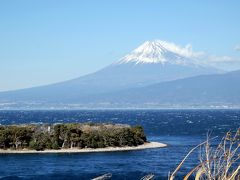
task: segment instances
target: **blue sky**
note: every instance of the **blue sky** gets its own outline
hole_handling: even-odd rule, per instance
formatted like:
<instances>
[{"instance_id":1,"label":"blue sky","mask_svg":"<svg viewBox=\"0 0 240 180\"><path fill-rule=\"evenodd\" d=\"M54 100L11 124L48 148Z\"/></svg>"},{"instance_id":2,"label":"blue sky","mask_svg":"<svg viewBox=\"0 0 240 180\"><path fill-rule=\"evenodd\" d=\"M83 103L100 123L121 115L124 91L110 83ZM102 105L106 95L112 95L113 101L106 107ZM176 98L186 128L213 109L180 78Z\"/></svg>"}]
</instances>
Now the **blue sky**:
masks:
<instances>
[{"instance_id":1,"label":"blue sky","mask_svg":"<svg viewBox=\"0 0 240 180\"><path fill-rule=\"evenodd\" d=\"M108 1L104 0L86 1L37 0L37 1L28 0L17 1L8 0L6 1L0 1L0 91L29 87L52 83L77 77L97 70L117 60L147 40L159 39L172 42L184 46L190 43L195 51L202 51L208 54L220 57L225 56L230 57L237 61L240 60L240 52L237 47L240 45L240 25L239 21L240 13L239 9L240 5L240 1L203 0L199 1L185 0L180 1L176 0L163 1L159 0L134 0ZM230 62L225 66L229 68L233 66L240 69L240 63L234 63Z\"/></svg>"}]
</instances>

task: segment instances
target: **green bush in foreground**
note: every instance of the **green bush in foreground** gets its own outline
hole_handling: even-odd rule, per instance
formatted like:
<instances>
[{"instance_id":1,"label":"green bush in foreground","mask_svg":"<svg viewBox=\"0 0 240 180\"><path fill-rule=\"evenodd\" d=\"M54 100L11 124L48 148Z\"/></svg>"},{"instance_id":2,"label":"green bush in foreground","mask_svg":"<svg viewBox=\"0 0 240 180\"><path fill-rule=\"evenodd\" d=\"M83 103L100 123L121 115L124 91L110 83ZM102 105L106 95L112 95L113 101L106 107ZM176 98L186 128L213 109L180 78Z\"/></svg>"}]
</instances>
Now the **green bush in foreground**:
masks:
<instances>
[{"instance_id":1,"label":"green bush in foreground","mask_svg":"<svg viewBox=\"0 0 240 180\"><path fill-rule=\"evenodd\" d=\"M8 126L0 126L0 149L21 149L25 148L30 149L34 149L40 151L46 149L75 148L94 148L115 147L132 146L136 146L142 144L146 141L146 137L143 128L140 126L131 127L127 125L100 124L90 124L68 123L70 124L40 125L30 125Z\"/></svg>"}]
</instances>

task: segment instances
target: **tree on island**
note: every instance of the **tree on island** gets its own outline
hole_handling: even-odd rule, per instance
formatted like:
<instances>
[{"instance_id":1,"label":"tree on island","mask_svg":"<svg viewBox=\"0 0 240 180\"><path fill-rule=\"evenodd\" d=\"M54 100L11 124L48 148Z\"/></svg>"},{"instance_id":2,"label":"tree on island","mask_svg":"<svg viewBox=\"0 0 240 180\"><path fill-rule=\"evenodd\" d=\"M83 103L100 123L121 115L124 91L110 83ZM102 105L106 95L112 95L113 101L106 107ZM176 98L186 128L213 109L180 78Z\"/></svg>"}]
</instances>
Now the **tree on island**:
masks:
<instances>
[{"instance_id":1,"label":"tree on island","mask_svg":"<svg viewBox=\"0 0 240 180\"><path fill-rule=\"evenodd\" d=\"M46 149L74 148L94 148L115 147L132 146L136 146L142 144L146 141L146 137L144 133L143 128L140 126L131 127L127 125L123 125L103 124L95 124L93 123L89 124L69 123L67 124L60 124L50 125L46 124L40 125L28 125L0 126L0 148L3 149L21 149L25 148L30 149L34 149L40 151Z\"/></svg>"}]
</instances>

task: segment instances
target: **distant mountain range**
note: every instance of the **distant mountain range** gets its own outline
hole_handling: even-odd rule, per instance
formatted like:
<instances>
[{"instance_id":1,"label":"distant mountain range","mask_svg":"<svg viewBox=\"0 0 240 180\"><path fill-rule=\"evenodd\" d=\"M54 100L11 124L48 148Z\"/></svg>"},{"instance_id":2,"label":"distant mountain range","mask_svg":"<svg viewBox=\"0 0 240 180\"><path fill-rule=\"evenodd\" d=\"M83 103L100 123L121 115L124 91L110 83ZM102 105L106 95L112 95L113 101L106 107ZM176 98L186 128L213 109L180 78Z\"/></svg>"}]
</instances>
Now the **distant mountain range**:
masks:
<instances>
[{"instance_id":1,"label":"distant mountain range","mask_svg":"<svg viewBox=\"0 0 240 180\"><path fill-rule=\"evenodd\" d=\"M123 106L127 103L129 106L146 107L226 107L240 104L240 70L223 74L203 75L187 78L167 82L159 83L140 88L135 88L117 92L111 93L103 94L86 99L82 99L82 102L86 102L90 101L96 104L100 103L117 104Z\"/></svg>"},{"instance_id":2,"label":"distant mountain range","mask_svg":"<svg viewBox=\"0 0 240 180\"><path fill-rule=\"evenodd\" d=\"M238 85L240 78L240 71L225 73L217 69L210 67L201 64L193 58L188 57L184 53L180 53L173 44L158 40L156 41L148 41L118 61L103 69L91 74L68 81L63 82L50 85L0 93L0 108L15 107L39 108L52 106L55 107L72 107L87 108L96 107L100 108L104 107L119 107L123 108L132 107L179 107L184 106L189 107L229 105L233 105L240 104L239 92L240 85Z\"/></svg>"}]
</instances>

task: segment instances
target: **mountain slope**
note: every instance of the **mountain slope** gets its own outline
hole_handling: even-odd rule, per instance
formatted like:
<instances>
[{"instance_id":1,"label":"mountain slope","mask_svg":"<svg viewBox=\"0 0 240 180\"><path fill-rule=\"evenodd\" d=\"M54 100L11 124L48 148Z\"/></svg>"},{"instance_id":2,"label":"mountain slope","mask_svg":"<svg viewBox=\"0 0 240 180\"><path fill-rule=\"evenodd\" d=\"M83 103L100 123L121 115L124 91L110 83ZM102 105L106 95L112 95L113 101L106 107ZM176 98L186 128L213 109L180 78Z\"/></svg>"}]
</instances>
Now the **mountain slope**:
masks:
<instances>
[{"instance_id":1,"label":"mountain slope","mask_svg":"<svg viewBox=\"0 0 240 180\"><path fill-rule=\"evenodd\" d=\"M116 92L115 93L98 95L97 97L93 97L87 100L93 103L100 103L117 104L121 105L122 104L140 106L154 105L166 106L171 107L175 105L191 105L195 106L224 105L231 105L235 104L240 105L240 70L238 71L230 72L225 74L205 75L183 79L167 82L160 83L141 88L136 88L128 90Z\"/></svg>"},{"instance_id":2,"label":"mountain slope","mask_svg":"<svg viewBox=\"0 0 240 180\"><path fill-rule=\"evenodd\" d=\"M170 43L162 41L148 41L118 61L103 69L94 73L72 80L51 85L26 89L0 93L0 102L25 102L29 101L40 102L68 103L75 102L82 103L77 101L84 97L88 97L100 94L132 88L143 87L151 84L199 75L202 74L212 74L220 71L210 67L205 67L199 64L194 60L185 55L184 50L180 51Z\"/></svg>"}]
</instances>

